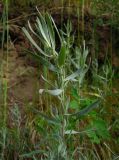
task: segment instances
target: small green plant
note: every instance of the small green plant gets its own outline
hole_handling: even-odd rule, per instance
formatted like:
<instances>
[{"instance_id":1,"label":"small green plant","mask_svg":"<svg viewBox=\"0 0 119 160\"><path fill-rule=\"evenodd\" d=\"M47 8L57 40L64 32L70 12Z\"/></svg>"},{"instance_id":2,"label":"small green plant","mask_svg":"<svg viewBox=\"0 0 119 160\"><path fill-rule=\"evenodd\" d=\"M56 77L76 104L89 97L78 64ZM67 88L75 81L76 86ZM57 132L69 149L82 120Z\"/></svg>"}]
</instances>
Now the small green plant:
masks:
<instances>
[{"instance_id":1,"label":"small green plant","mask_svg":"<svg viewBox=\"0 0 119 160\"><path fill-rule=\"evenodd\" d=\"M88 137L90 138L93 143L95 143L99 144L101 140L105 139L106 141L106 139L109 140L110 139L110 135L108 129L107 124L103 119L99 118L96 117L98 116L96 116L88 127L89 130L90 128L89 132L87 132Z\"/></svg>"}]
</instances>

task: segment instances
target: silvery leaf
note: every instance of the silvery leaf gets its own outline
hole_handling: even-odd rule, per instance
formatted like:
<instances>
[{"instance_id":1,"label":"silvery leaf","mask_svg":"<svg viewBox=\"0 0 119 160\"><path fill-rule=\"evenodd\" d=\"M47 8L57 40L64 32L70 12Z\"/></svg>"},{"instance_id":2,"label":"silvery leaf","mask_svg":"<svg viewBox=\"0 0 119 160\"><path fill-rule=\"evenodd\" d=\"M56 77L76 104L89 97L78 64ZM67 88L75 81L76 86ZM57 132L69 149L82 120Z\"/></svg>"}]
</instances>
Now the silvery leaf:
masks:
<instances>
[{"instance_id":1,"label":"silvery leaf","mask_svg":"<svg viewBox=\"0 0 119 160\"><path fill-rule=\"evenodd\" d=\"M44 89L40 89L39 92L39 94L42 94L44 91Z\"/></svg>"},{"instance_id":2,"label":"silvery leaf","mask_svg":"<svg viewBox=\"0 0 119 160\"><path fill-rule=\"evenodd\" d=\"M73 134L77 134L81 133L74 130L68 130L64 132L66 133L64 134L71 134L69 135Z\"/></svg>"},{"instance_id":3,"label":"silvery leaf","mask_svg":"<svg viewBox=\"0 0 119 160\"><path fill-rule=\"evenodd\" d=\"M82 71L82 69L78 69L78 70L69 76L64 79L64 81L72 81L78 76L79 76Z\"/></svg>"},{"instance_id":4,"label":"silvery leaf","mask_svg":"<svg viewBox=\"0 0 119 160\"><path fill-rule=\"evenodd\" d=\"M62 89L57 89L53 90L47 90L48 93L52 95L56 96L60 95L63 91Z\"/></svg>"},{"instance_id":5,"label":"silvery leaf","mask_svg":"<svg viewBox=\"0 0 119 160\"><path fill-rule=\"evenodd\" d=\"M29 32L26 30L27 29L23 27L22 29L24 33L27 37L33 46L42 54L47 57L52 57L52 55L47 55L37 44L31 36Z\"/></svg>"},{"instance_id":6,"label":"silvery leaf","mask_svg":"<svg viewBox=\"0 0 119 160\"><path fill-rule=\"evenodd\" d=\"M62 89L56 89L52 90L40 89L39 92L41 95L43 92L48 93L54 96L56 96L60 95L63 91Z\"/></svg>"}]
</instances>

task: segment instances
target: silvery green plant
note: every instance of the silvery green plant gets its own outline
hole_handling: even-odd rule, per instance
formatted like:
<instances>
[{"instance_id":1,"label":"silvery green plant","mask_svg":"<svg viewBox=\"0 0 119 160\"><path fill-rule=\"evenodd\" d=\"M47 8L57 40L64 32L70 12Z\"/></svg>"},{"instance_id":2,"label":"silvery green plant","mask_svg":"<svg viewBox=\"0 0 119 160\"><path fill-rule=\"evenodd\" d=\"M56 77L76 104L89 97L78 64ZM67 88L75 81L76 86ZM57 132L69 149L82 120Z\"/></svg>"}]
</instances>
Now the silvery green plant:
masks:
<instances>
[{"instance_id":1,"label":"silvery green plant","mask_svg":"<svg viewBox=\"0 0 119 160\"><path fill-rule=\"evenodd\" d=\"M57 73L58 77L62 83L60 84L60 88L56 88L59 86L54 86L55 89L54 90L50 90L40 89L39 93L47 92L53 95L57 95L56 96L60 95L63 91L64 89L70 81L77 81L78 78L82 76L82 73L84 76L84 69L86 74L87 68L86 61L88 53L88 51L89 50L85 49L85 43L84 46L83 55L81 52L79 48L77 46L74 53L77 56L74 58L70 56L72 55L69 55L71 51L70 50L72 46L72 42L70 42L71 23L69 22L67 26L66 25L67 33L62 32L64 31L59 32L58 28L57 28L55 23L53 19L49 14L45 14L45 16L43 16L38 10L39 16L38 18L37 16L35 27L36 25L37 32L33 30L32 26L31 25L29 21L28 24L28 25L31 32L32 33L41 41L44 47L44 50L42 49L32 37L30 33L28 32L26 28L23 28L23 31L33 46L39 53L35 52L34 55L35 56L36 56L42 60L43 60L50 70ZM60 51L58 52L57 53L56 46L55 33L56 31L60 41ZM70 64L71 75L66 75L67 71L68 70L64 67L67 66ZM76 71L72 71L71 67L72 63L76 69ZM51 83L42 76L42 78L50 84ZM53 61L53 64L50 62ZM51 86L53 85L52 83Z\"/></svg>"},{"instance_id":2,"label":"silvery green plant","mask_svg":"<svg viewBox=\"0 0 119 160\"><path fill-rule=\"evenodd\" d=\"M97 81L97 84L101 84L104 88L108 89L108 86L110 86L110 84L112 81L114 74L114 69L113 71L112 66L110 62L108 60L105 65L104 63L103 66L99 68L99 65L97 60L96 60L92 62L92 71L93 79L96 83Z\"/></svg>"},{"instance_id":3,"label":"silvery green plant","mask_svg":"<svg viewBox=\"0 0 119 160\"><path fill-rule=\"evenodd\" d=\"M67 25L65 27L65 33L63 30L59 31L52 17L47 13L43 16L39 11L37 7L38 15L35 25L36 30L33 29L33 27L29 21L28 22L29 31L25 28L23 28L23 31L26 36L29 40L34 48L34 53L32 53L35 57L39 59L51 72L52 70L52 74L55 74L55 80L53 81L42 75L41 76L44 81L48 84L49 88L40 88L39 91L40 94L50 94L51 96L55 96L58 100L60 102L58 108L56 106L55 110L53 105L49 104L53 118L54 119L51 119L42 113L39 112L40 115L51 123L55 125L58 129L57 137L59 137L59 144L56 150L56 146L55 145L54 152L58 154L56 156L55 154L55 159L59 154L59 158L61 155L64 159L68 159L67 153L67 149L65 136L67 135L71 136L72 135L79 134L79 132L74 130L67 130L67 126L69 122L69 120L71 116L75 116L77 117L84 114L94 108L98 105L98 102L96 102L90 106L89 106L83 110L78 112L79 113L69 114L68 112L70 101L70 96L67 95L67 90L69 90L72 86L77 84L80 88L84 78L84 77L89 67L86 63L86 61L88 54L88 50L85 46L85 41L83 49L79 48L80 47L75 47L75 49L72 49L74 41L74 37L70 35L72 31L72 26L70 22L68 21ZM42 43L41 47L38 43L33 37L35 37ZM60 48L58 51L56 43L58 41L59 43ZM58 40L56 40L56 34L58 39ZM54 133L56 129L55 127L54 131Z\"/></svg>"}]
</instances>

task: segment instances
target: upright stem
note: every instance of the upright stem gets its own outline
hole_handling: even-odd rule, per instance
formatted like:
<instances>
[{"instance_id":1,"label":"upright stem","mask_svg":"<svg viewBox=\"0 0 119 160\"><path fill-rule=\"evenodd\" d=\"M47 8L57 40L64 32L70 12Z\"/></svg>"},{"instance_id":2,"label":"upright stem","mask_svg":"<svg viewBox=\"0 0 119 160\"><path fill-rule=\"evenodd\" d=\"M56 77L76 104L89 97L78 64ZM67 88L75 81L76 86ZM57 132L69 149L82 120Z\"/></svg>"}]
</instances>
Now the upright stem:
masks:
<instances>
[{"instance_id":1,"label":"upright stem","mask_svg":"<svg viewBox=\"0 0 119 160\"><path fill-rule=\"evenodd\" d=\"M65 86L64 82L65 76L65 69L63 66L60 70L60 74L61 80L60 78L61 84L61 88L63 91L61 95L61 100L62 114L61 112L62 116L62 125L61 134L63 139L64 139L65 131L65 116L64 118L65 110Z\"/></svg>"}]
</instances>

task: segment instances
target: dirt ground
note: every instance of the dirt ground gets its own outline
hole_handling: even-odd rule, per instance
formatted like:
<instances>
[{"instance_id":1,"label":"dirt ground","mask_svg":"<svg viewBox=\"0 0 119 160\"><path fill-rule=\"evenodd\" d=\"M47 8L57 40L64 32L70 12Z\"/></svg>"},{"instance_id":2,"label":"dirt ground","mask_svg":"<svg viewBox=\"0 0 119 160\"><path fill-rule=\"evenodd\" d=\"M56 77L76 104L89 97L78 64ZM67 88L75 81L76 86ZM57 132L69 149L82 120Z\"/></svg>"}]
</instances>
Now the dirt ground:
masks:
<instances>
[{"instance_id":1,"label":"dirt ground","mask_svg":"<svg viewBox=\"0 0 119 160\"><path fill-rule=\"evenodd\" d=\"M7 79L8 86L8 99L10 104L12 105L16 103L22 105L27 102L31 102L36 99L36 96L38 99L38 94L40 83L40 78L38 78L39 71L38 71L39 69L31 65L28 65L28 59L25 57L19 56L13 44L12 43L9 45L7 62L5 57L5 60L3 60L2 55L7 53L5 52L7 51L2 52L4 51L0 50L0 54L2 59L2 66L3 74L1 75L2 79L0 80L4 81L4 79Z\"/></svg>"}]
</instances>

